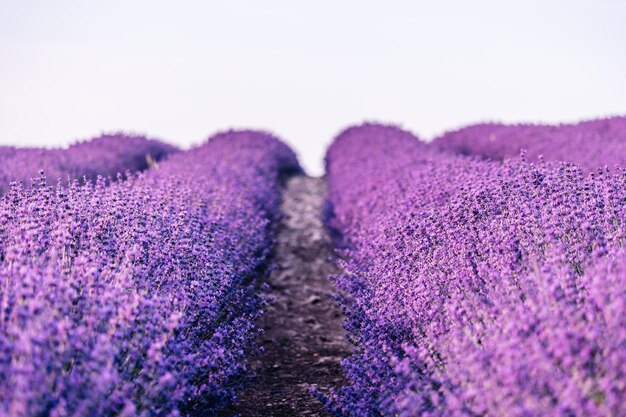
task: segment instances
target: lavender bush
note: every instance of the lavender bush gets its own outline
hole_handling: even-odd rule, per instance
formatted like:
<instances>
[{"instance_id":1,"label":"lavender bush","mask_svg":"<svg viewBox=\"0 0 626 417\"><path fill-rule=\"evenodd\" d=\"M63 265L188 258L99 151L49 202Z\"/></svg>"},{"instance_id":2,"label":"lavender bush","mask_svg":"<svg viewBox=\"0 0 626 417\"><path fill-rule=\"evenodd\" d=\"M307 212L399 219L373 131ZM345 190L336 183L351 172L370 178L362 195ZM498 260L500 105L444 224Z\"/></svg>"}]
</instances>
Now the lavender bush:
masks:
<instances>
[{"instance_id":1,"label":"lavender bush","mask_svg":"<svg viewBox=\"0 0 626 417\"><path fill-rule=\"evenodd\" d=\"M98 175L106 177L129 171L138 171L146 169L149 165L157 162L167 155L176 151L176 148L161 142L143 137L121 134L101 136L90 140L76 143L65 149L22 148L8 147L0 147L0 194L5 193L12 181L21 181L27 188L30 184L30 179L36 177L40 171L44 171L49 181L55 183L58 178L65 180L69 177L95 181Z\"/></svg>"},{"instance_id":2,"label":"lavender bush","mask_svg":"<svg viewBox=\"0 0 626 417\"><path fill-rule=\"evenodd\" d=\"M531 124L511 125L492 123L474 125L446 133L434 141L435 146L441 149L469 155L478 155L493 159L501 159L519 156L522 150L526 150L528 159L535 161L541 156L547 160L574 162L588 172L606 166L612 167L615 165L626 166L626 117L611 118L586 121L575 124L551 125L535 125Z\"/></svg>"},{"instance_id":3,"label":"lavender bush","mask_svg":"<svg viewBox=\"0 0 626 417\"><path fill-rule=\"evenodd\" d=\"M338 232L344 274L334 278L343 294L339 298L347 315L346 327L356 351L342 366L351 383L325 398L328 409L340 416L626 416L626 253L623 248L626 231L626 172L621 168L601 168L587 174L575 164L551 162L532 163L520 157L494 162L442 152L394 126L365 125L348 129L337 137L327 154L329 189L328 224ZM607 163L589 158L587 168ZM595 158L603 152L594 148L589 151ZM588 146L604 147L602 140Z\"/></svg>"},{"instance_id":4,"label":"lavender bush","mask_svg":"<svg viewBox=\"0 0 626 417\"><path fill-rule=\"evenodd\" d=\"M252 323L259 313L259 302L253 292L254 280L265 267L272 240L271 222L278 213L280 176L300 170L294 153L271 135L252 131L234 131L216 135L200 147L174 155L153 169L107 186L101 177L80 187L76 181L51 187L41 178L29 189L14 184L0 202L0 416L209 416L233 399L242 373L246 370L245 353L257 331Z\"/></svg>"}]
</instances>

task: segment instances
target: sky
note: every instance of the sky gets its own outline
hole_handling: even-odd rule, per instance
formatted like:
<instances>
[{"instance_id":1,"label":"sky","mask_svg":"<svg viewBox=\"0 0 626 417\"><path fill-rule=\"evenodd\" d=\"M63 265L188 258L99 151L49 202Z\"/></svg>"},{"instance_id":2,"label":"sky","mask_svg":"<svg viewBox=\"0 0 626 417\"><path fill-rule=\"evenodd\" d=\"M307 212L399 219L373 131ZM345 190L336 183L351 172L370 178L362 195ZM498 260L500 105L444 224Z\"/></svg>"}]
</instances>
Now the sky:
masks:
<instances>
[{"instance_id":1,"label":"sky","mask_svg":"<svg viewBox=\"0 0 626 417\"><path fill-rule=\"evenodd\" d=\"M262 1L12 0L0 0L0 145L61 146L105 132L125 131L141 133L185 147L198 144L217 131L233 128L255 128L271 131L294 148L306 170L313 175L322 175L324 151L335 135L347 126L369 120L399 124L426 140L452 129L480 121L527 122L567 122L626 113L626 2L620 0L434 1L288 1L270 0Z\"/></svg>"}]
</instances>

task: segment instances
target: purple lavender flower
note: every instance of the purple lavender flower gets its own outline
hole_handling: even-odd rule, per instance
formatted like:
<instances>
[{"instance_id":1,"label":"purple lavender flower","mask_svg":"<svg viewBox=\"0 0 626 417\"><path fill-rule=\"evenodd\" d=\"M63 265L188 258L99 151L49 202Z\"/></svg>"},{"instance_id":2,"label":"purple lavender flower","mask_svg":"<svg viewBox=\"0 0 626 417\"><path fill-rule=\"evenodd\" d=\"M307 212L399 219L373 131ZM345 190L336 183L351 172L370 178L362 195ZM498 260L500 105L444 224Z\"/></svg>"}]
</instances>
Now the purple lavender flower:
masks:
<instances>
[{"instance_id":1,"label":"purple lavender flower","mask_svg":"<svg viewBox=\"0 0 626 417\"><path fill-rule=\"evenodd\" d=\"M86 141L76 143L65 149L22 148L8 147L0 147L0 194L6 193L10 183L15 181L22 182L25 187L29 187L31 178L37 177L39 172L43 171L49 181L54 185L59 178L64 181L68 178L95 181L97 176L114 177L119 173L124 174L128 171L132 172L143 170L156 163L164 157L176 151L176 148L165 143L139 136L121 134L105 135Z\"/></svg>"},{"instance_id":2,"label":"purple lavender flower","mask_svg":"<svg viewBox=\"0 0 626 417\"><path fill-rule=\"evenodd\" d=\"M494 123L477 124L447 133L435 139L434 144L439 149L467 155L475 155L497 160L519 156L521 151L526 150L528 160L537 161L540 157L552 161L565 161L575 163L587 172L606 166L611 167L617 165L622 167L626 165L626 117L615 117L604 119L591 120L573 124L551 125L520 124L516 125L509 125Z\"/></svg>"},{"instance_id":3,"label":"purple lavender flower","mask_svg":"<svg viewBox=\"0 0 626 417\"><path fill-rule=\"evenodd\" d=\"M326 399L328 408L339 416L618 416L626 414L626 370L623 359L626 355L626 323L623 319L626 255L622 249L626 236L626 172L622 168L593 170L589 175L573 164L554 162L531 163L521 157L495 162L444 152L393 126L365 125L348 129L336 138L327 155L330 217L329 225L339 233L339 246L345 274L334 278L343 294L342 303L348 316L346 327L356 346L355 354L344 361L344 371L352 383L335 391ZM604 143L598 140L588 146L603 147ZM592 164L605 165L598 159Z\"/></svg>"},{"instance_id":4,"label":"purple lavender flower","mask_svg":"<svg viewBox=\"0 0 626 417\"><path fill-rule=\"evenodd\" d=\"M14 184L0 201L0 416L171 416L212 415L233 399L246 368L245 357L257 332L253 323L259 312L259 301L254 292L256 279L266 266L273 238L271 224L278 212L280 176L301 170L292 151L269 134L251 131L231 131L216 135L202 146L173 155L156 168L107 185L101 177L80 187L76 180L55 187L47 185L44 177L34 182L31 190Z\"/></svg>"}]
</instances>

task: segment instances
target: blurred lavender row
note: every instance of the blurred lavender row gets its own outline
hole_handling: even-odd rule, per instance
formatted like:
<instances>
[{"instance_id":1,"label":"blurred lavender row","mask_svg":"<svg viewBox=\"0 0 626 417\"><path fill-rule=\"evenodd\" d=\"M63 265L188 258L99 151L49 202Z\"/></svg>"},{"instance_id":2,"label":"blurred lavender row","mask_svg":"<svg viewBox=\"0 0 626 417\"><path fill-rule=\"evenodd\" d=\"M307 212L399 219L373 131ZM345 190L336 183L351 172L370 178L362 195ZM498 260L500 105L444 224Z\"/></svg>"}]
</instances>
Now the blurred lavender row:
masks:
<instances>
[{"instance_id":1,"label":"blurred lavender row","mask_svg":"<svg viewBox=\"0 0 626 417\"><path fill-rule=\"evenodd\" d=\"M84 177L94 182L98 175L115 177L119 173L124 174L128 171L141 171L160 160L167 155L177 151L175 147L156 140L143 137L123 134L104 135L87 141L78 142L65 149L21 148L6 146L0 147L0 194L6 192L11 182L16 181L22 182L26 188L30 185L30 180L38 176L39 172L43 171L50 183L55 184L58 179L66 180L68 177L82 180Z\"/></svg>"},{"instance_id":2,"label":"blurred lavender row","mask_svg":"<svg viewBox=\"0 0 626 417\"><path fill-rule=\"evenodd\" d=\"M599 169L587 175L580 167L551 159L571 159L588 169L618 161L623 153L605 161L605 140L599 135L586 136L584 151L568 147L570 153L544 152L547 161L536 164L514 157L498 163L441 151L392 126L364 125L348 129L337 137L327 153L329 190L328 223L336 232L345 274L334 278L344 295L340 299L347 314L346 328L355 345L355 355L344 361L343 370L352 383L325 397L327 409L340 416L626 416L626 253L623 248L626 235L626 173L623 168ZM509 156L530 142L512 140ZM558 143L567 135L559 131L555 137Z\"/></svg>"},{"instance_id":3,"label":"blurred lavender row","mask_svg":"<svg viewBox=\"0 0 626 417\"><path fill-rule=\"evenodd\" d=\"M278 214L281 176L301 171L295 156L289 148L269 134L251 131L233 131L216 135L200 147L173 155L156 168L106 186L102 178L81 186L77 181L50 187L42 177L29 189L14 184L0 201L0 416L211 416L234 398L246 369L246 355L258 330L252 324L260 312L254 289L257 277L266 269L273 238L271 223ZM143 147L134 154L138 158L153 149L168 149L139 140ZM89 145L85 144L70 152L86 152Z\"/></svg>"},{"instance_id":4,"label":"blurred lavender row","mask_svg":"<svg viewBox=\"0 0 626 417\"><path fill-rule=\"evenodd\" d=\"M550 125L530 124L509 125L497 123L488 123L472 125L455 131L451 131L434 140L434 146L440 149L467 155L475 155L497 160L518 156L525 150L528 160L537 161L541 157L550 161L568 161L576 164L588 172L606 166L610 167L626 165L626 117L614 117L612 118L591 120L573 124Z\"/></svg>"}]
</instances>

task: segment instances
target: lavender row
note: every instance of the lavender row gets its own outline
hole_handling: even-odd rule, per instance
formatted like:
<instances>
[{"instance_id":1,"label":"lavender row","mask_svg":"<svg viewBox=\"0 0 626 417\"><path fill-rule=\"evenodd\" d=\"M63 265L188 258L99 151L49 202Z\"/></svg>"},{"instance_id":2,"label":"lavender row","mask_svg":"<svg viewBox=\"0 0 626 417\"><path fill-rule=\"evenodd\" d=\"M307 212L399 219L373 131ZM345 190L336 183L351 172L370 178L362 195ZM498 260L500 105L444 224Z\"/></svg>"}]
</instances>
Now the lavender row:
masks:
<instances>
[{"instance_id":1,"label":"lavender row","mask_svg":"<svg viewBox=\"0 0 626 417\"><path fill-rule=\"evenodd\" d=\"M343 295L340 299L347 314L346 326L356 351L342 366L351 383L325 398L328 409L338 416L616 416L626 415L626 317L626 253L623 248L626 235L626 171L601 169L588 176L574 164L545 162L537 165L516 157L500 163L441 152L418 141L413 135L390 126L366 125L348 129L336 138L327 155L329 190L328 222L338 233L345 274L334 278Z\"/></svg>"},{"instance_id":2,"label":"lavender row","mask_svg":"<svg viewBox=\"0 0 626 417\"><path fill-rule=\"evenodd\" d=\"M5 193L12 181L21 181L25 186L29 186L31 178L37 177L39 172L43 171L52 184L59 179L66 180L68 176L74 179L81 179L86 178L94 182L98 175L115 177L119 173L123 174L128 171L140 171L157 162L167 155L176 151L175 147L161 142L143 137L120 134L105 135L86 141L76 143L65 149L0 147L0 194Z\"/></svg>"},{"instance_id":3,"label":"lavender row","mask_svg":"<svg viewBox=\"0 0 626 417\"><path fill-rule=\"evenodd\" d=\"M259 301L254 294L255 279L265 268L273 238L271 223L278 213L281 176L300 171L295 154L271 135L252 131L234 131L216 135L200 147L174 155L153 169L106 186L102 178L81 186L77 181L51 188L42 177L29 190L14 184L0 202L0 416L209 416L233 400L246 369L245 355L258 331L253 323L259 312Z\"/></svg>"},{"instance_id":4,"label":"lavender row","mask_svg":"<svg viewBox=\"0 0 626 417\"><path fill-rule=\"evenodd\" d=\"M588 172L601 167L626 166L626 117L614 117L614 118L591 120L574 124L552 125L535 125L531 124L509 125L494 123L472 125L458 130L449 132L434 140L434 146L440 149L467 155L477 155L497 160L519 156L521 151L526 150L528 160L537 161L540 157L552 161L565 161L575 163Z\"/></svg>"}]
</instances>

